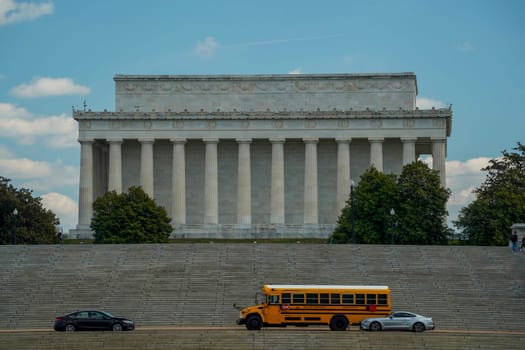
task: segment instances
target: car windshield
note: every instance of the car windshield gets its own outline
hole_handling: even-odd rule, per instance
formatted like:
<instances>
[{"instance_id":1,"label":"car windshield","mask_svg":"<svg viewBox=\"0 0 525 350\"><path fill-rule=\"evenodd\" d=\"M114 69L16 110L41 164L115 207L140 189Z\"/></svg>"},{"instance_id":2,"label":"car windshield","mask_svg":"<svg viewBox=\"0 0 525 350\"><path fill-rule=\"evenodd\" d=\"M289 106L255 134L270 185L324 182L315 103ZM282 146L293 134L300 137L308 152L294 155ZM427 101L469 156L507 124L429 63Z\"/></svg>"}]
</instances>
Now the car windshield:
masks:
<instances>
[{"instance_id":1,"label":"car windshield","mask_svg":"<svg viewBox=\"0 0 525 350\"><path fill-rule=\"evenodd\" d=\"M103 314L109 317L113 318L114 317L111 313L107 312L100 312Z\"/></svg>"}]
</instances>

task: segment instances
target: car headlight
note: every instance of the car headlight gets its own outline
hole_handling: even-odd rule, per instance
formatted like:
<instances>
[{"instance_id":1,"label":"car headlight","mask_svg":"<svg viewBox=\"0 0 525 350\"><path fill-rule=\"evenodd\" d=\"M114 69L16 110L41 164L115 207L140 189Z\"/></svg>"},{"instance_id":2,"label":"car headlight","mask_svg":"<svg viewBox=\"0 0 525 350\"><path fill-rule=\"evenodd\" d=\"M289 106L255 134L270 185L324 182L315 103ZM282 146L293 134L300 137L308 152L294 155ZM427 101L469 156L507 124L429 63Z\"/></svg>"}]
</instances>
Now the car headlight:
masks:
<instances>
[{"instance_id":1,"label":"car headlight","mask_svg":"<svg viewBox=\"0 0 525 350\"><path fill-rule=\"evenodd\" d=\"M133 324L133 321L128 320L124 320L123 323L129 324Z\"/></svg>"}]
</instances>

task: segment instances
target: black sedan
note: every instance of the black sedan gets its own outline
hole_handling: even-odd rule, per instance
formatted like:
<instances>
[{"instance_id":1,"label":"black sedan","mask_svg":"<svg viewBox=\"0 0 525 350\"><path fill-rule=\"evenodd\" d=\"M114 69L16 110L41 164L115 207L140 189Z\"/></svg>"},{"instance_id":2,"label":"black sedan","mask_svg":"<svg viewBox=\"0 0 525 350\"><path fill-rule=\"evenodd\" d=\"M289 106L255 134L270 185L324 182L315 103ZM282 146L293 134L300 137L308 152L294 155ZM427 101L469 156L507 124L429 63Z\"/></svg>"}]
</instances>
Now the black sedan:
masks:
<instances>
[{"instance_id":1,"label":"black sedan","mask_svg":"<svg viewBox=\"0 0 525 350\"><path fill-rule=\"evenodd\" d=\"M63 316L55 317L54 329L57 331L70 331L93 330L108 330L115 331L134 330L135 326L133 320L121 317L116 317L107 312L94 310L89 310L85 311L77 311Z\"/></svg>"}]
</instances>

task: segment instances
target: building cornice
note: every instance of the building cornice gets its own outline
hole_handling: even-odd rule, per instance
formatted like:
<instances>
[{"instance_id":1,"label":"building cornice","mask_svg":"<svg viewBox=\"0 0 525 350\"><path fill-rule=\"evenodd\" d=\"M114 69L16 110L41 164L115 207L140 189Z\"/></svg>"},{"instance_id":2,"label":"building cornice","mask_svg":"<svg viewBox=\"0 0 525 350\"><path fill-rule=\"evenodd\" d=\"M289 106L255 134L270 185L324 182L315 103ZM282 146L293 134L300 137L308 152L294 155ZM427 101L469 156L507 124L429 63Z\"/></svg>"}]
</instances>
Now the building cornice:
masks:
<instances>
[{"instance_id":1,"label":"building cornice","mask_svg":"<svg viewBox=\"0 0 525 350\"><path fill-rule=\"evenodd\" d=\"M422 110L417 108L412 110L399 109L395 110L334 110L324 111L320 110L312 111L219 111L211 112L202 110L198 112L182 111L144 112L140 111L132 112L121 111L117 112L105 111L101 112L73 110L73 118L80 123L89 123L83 125L89 125L93 122L111 122L115 123L143 121L145 128L150 129L154 123L165 121L171 121L176 128L181 128L183 123L205 121L209 127L215 128L221 121L241 121L241 128L246 128L245 124L251 121L258 121L271 120L275 127L281 128L283 121L305 121L307 129L315 128L316 124L323 121L338 120L339 126L348 127L351 120L371 120L376 128L381 126L386 120L403 120L404 125L411 127L419 120L432 120L439 125L445 128L445 135L450 137L452 121L452 108L428 109Z\"/></svg>"},{"instance_id":2,"label":"building cornice","mask_svg":"<svg viewBox=\"0 0 525 350\"><path fill-rule=\"evenodd\" d=\"M362 119L389 118L393 119L406 118L449 118L453 115L451 108L422 110L421 109L409 110L400 109L398 110L358 110L300 111L223 111L218 110L212 112L202 110L197 112L193 111L155 111L145 112L141 111L129 112L123 111L115 112L105 111L101 112L97 111L87 111L73 110L73 118L76 120L105 120L109 119L120 120L153 119L163 120L168 119L188 119L193 120L216 119L227 119L231 120L246 119L337 119L341 118Z\"/></svg>"},{"instance_id":3,"label":"building cornice","mask_svg":"<svg viewBox=\"0 0 525 350\"><path fill-rule=\"evenodd\" d=\"M415 79L415 72L400 72L398 73L367 73L349 74L345 73L327 74L263 74L259 75L255 74L251 75L136 75L116 74L113 79L116 81L128 81L132 80L137 81L172 81L176 80L187 81L212 81L216 80L221 81L250 81L255 79L259 81L282 80L294 81L295 80L339 79L358 78L382 78L380 79L407 77Z\"/></svg>"}]
</instances>

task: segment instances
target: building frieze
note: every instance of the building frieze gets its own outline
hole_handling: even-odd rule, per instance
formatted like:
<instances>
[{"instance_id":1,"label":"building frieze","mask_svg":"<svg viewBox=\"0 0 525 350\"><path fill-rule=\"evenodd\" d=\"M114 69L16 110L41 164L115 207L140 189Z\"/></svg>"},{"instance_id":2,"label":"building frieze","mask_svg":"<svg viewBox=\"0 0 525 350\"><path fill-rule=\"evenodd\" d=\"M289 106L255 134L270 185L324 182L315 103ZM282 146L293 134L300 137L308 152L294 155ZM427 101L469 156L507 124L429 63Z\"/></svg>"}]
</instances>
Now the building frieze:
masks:
<instances>
[{"instance_id":1,"label":"building frieze","mask_svg":"<svg viewBox=\"0 0 525 350\"><path fill-rule=\"evenodd\" d=\"M114 79L116 83L116 93L121 94L169 94L178 93L203 94L260 93L305 92L330 92L385 91L395 91L412 90L414 86L414 73L401 73L399 74L370 74L296 75L277 75L215 76L211 75L205 76L172 76L168 75L150 76L116 75Z\"/></svg>"},{"instance_id":2,"label":"building frieze","mask_svg":"<svg viewBox=\"0 0 525 350\"><path fill-rule=\"evenodd\" d=\"M222 82L198 81L174 82L169 81L151 82L127 82L117 85L117 93L121 94L170 94L174 93L189 94L229 94L233 93L242 94L251 94L255 93L266 94L289 92L313 92L317 93L322 92L356 92L360 91L364 92L371 91L404 91L410 89L412 86L410 81L392 81L389 79L379 79L375 80L365 79L357 79L349 81L330 81L332 80L311 82L297 81L293 82L287 81L274 82L271 84L263 82L253 81L246 81L227 83Z\"/></svg>"},{"instance_id":3,"label":"building frieze","mask_svg":"<svg viewBox=\"0 0 525 350\"><path fill-rule=\"evenodd\" d=\"M76 120L107 120L149 119L153 120L180 119L196 120L217 119L240 120L273 119L285 120L290 119L379 119L385 118L394 119L441 118L452 118L452 108L442 108L438 109L420 110L422 109L406 110L402 109L396 110L360 110L298 111L208 111L201 110L197 112L184 110L185 111L165 111L161 112L157 111L144 112L140 111L130 112L87 111L73 110L73 118Z\"/></svg>"}]
</instances>

